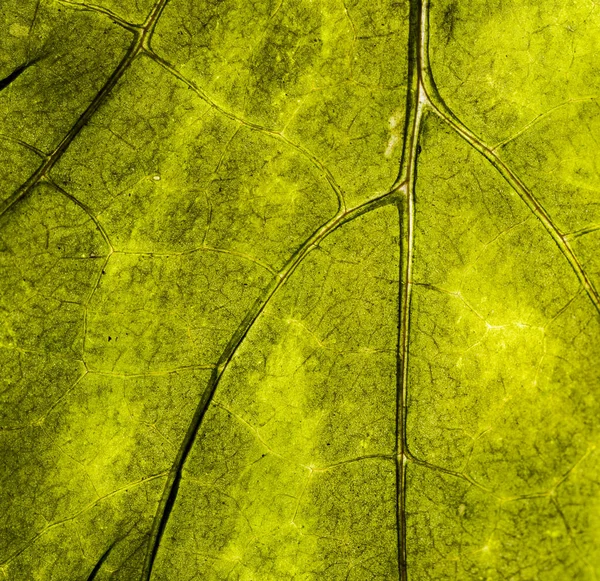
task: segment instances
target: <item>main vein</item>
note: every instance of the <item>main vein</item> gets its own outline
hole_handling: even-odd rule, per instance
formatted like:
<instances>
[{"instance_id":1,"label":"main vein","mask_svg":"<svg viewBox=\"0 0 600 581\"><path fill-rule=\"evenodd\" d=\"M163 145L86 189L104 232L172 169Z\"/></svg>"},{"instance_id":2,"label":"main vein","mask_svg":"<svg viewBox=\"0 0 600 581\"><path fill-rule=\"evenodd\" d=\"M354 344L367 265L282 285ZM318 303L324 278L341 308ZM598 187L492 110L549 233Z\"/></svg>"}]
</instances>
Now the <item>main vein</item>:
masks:
<instances>
[{"instance_id":1,"label":"main vein","mask_svg":"<svg viewBox=\"0 0 600 581\"><path fill-rule=\"evenodd\" d=\"M487 145L468 128L446 104L437 89L429 61L429 0L411 0L408 55L409 65L404 148L397 182L406 195L399 205L402 234L400 239L402 263L399 297L398 345L396 415L396 474L398 573L400 581L407 581L407 535L406 512L407 466L410 461L418 461L410 452L407 441L407 413L408 371L413 262L414 256L416 181L419 133L424 109L431 109L459 135L488 160L515 191L541 223L558 247L577 276L596 310L600 313L600 294L591 281L570 245L568 236L561 232L543 206L510 167Z\"/></svg>"},{"instance_id":2,"label":"main vein","mask_svg":"<svg viewBox=\"0 0 600 581\"><path fill-rule=\"evenodd\" d=\"M399 205L401 231L400 242L400 279L398 303L397 372L396 407L396 441L395 448L396 470L396 514L398 573L399 581L407 581L406 486L407 479L406 468L410 457L407 446L407 403L410 318L414 252L416 171L418 152L418 143L424 104L424 96L422 80L422 50L423 42L421 27L422 14L426 7L420 0L411 0L409 21L407 102L404 135L404 145L397 182L401 183L405 194Z\"/></svg>"},{"instance_id":3,"label":"main vein","mask_svg":"<svg viewBox=\"0 0 600 581\"><path fill-rule=\"evenodd\" d=\"M201 396L171 468L153 523L142 573L141 581L150 581L154 565L162 538L178 495L184 467L202 425L204 418L219 385L234 356L256 322L278 292L310 252L316 248L333 232L348 222L378 208L397 202L400 186L395 184L387 193L347 210L341 210L330 220L313 233L289 259L247 314L233 335L219 359L206 388Z\"/></svg>"}]
</instances>

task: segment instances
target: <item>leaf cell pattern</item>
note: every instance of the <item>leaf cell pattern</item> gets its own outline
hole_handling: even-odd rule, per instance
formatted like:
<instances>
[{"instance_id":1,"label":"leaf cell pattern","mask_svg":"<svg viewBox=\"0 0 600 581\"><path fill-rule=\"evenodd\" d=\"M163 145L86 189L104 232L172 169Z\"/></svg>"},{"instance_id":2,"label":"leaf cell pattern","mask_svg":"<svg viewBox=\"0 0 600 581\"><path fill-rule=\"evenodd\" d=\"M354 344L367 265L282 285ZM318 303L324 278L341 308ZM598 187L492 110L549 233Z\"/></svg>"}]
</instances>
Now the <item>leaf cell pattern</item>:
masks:
<instances>
[{"instance_id":1,"label":"leaf cell pattern","mask_svg":"<svg viewBox=\"0 0 600 581\"><path fill-rule=\"evenodd\" d=\"M0 573L6 580L158 581L191 580L595 580L600 572L600 471L597 454L600 374L600 217L598 157L598 11L594 2L443 0L206 1L174 0L3 0L0 45L0 309L2 507Z\"/></svg>"}]
</instances>

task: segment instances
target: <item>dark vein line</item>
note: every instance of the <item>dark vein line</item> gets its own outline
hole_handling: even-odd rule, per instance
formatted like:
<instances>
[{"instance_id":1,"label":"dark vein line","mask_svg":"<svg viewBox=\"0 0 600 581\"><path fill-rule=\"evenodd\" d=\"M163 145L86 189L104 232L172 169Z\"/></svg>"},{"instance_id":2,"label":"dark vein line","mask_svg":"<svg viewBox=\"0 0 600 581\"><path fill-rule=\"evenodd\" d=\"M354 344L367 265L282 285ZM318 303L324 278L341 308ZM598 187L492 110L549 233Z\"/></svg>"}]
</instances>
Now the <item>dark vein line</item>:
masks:
<instances>
[{"instance_id":1,"label":"dark vein line","mask_svg":"<svg viewBox=\"0 0 600 581\"><path fill-rule=\"evenodd\" d=\"M101 266L97 270L94 284L90 292L83 305L84 309L82 328L82 359L87 369L87 365L85 362L86 346L88 331L89 308L94 295L99 288L103 274L114 252L114 248L108 235L101 223L94 214L89 206L82 202L65 190L49 179L44 178L42 183L47 183L48 185L67 198L84 211L88 217L94 224L96 228L100 233L105 243L108 247L108 251Z\"/></svg>"},{"instance_id":2,"label":"dark vein line","mask_svg":"<svg viewBox=\"0 0 600 581\"><path fill-rule=\"evenodd\" d=\"M156 0L154 5L147 18L142 26L142 48L147 51L151 50L150 44L157 24L169 1L170 0Z\"/></svg>"},{"instance_id":3,"label":"dark vein line","mask_svg":"<svg viewBox=\"0 0 600 581\"><path fill-rule=\"evenodd\" d=\"M314 467L310 468L311 472L325 472L338 467L344 466L350 464L361 462L365 460L382 460L395 461L396 458L395 455L377 454L368 454L361 456L357 457L343 460L325 466L319 467Z\"/></svg>"},{"instance_id":4,"label":"dark vein line","mask_svg":"<svg viewBox=\"0 0 600 581\"><path fill-rule=\"evenodd\" d=\"M536 117L527 123L513 134L491 147L491 151L495 151L514 141L544 119L545 118L551 115L557 110L572 104L577 103L596 101L600 98L597 95L571 99L570 99L555 105L546 111L537 115Z\"/></svg>"},{"instance_id":5,"label":"dark vein line","mask_svg":"<svg viewBox=\"0 0 600 581\"><path fill-rule=\"evenodd\" d=\"M593 224L578 230L567 234L563 237L570 239L581 237L598 231L600 230L600 224Z\"/></svg>"},{"instance_id":6,"label":"dark vein line","mask_svg":"<svg viewBox=\"0 0 600 581\"><path fill-rule=\"evenodd\" d=\"M82 3L71 0L59 0L60 3L73 9L76 10L99 13L107 17L115 23L131 32L134 32L138 29L143 28L143 25L133 23L126 20L109 9L94 4Z\"/></svg>"},{"instance_id":7,"label":"dark vein line","mask_svg":"<svg viewBox=\"0 0 600 581\"><path fill-rule=\"evenodd\" d=\"M540 222L554 241L583 286L595 309L600 315L600 295L579 261L568 240L568 236L562 233L543 206L511 168L487 145L463 123L445 102L439 91L435 82L429 61L429 49L428 45L429 29L428 15L425 9L422 24L423 48L423 82L428 104L438 116L472 147L486 158L512 188ZM428 0L423 0L424 7L428 4Z\"/></svg>"},{"instance_id":8,"label":"dark vein line","mask_svg":"<svg viewBox=\"0 0 600 581\"><path fill-rule=\"evenodd\" d=\"M73 141L104 102L140 52L148 47L153 32L159 17L169 0L158 0L151 11L142 28L136 31L132 42L121 61L92 101L63 138L55 149L23 185L19 188L0 205L0 218L20 200L29 194L35 187L51 170L60 159Z\"/></svg>"},{"instance_id":9,"label":"dark vein line","mask_svg":"<svg viewBox=\"0 0 600 581\"><path fill-rule=\"evenodd\" d=\"M272 266L251 255L244 253L218 247L214 247L206 245L201 246L187 249L181 251L165 252L137 251L131 251L123 250L115 251L116 254L135 256L162 257L181 256L185 256L201 252L204 252L228 255L243 259L260 267L275 276L277 272Z\"/></svg>"},{"instance_id":10,"label":"dark vein line","mask_svg":"<svg viewBox=\"0 0 600 581\"><path fill-rule=\"evenodd\" d=\"M593 448L588 448L581 458L580 458L562 474L562 475L550 488L544 491L534 492L513 496L504 496L497 493L491 488L481 483L466 472L466 468L459 472L431 462L418 458L407 449L406 452L407 457L410 462L433 471L460 479L465 481L491 496L500 502L505 503L532 499L547 498L551 499L556 497L555 493L560 486L564 483L572 472L593 452Z\"/></svg>"},{"instance_id":11,"label":"dark vein line","mask_svg":"<svg viewBox=\"0 0 600 581\"><path fill-rule=\"evenodd\" d=\"M87 372L91 375L125 378L135 378L158 377L196 370L213 370L216 365L208 364L200 364L198 365L189 365L176 367L171 369L161 370L152 370L145 372L118 372L98 370L89 367Z\"/></svg>"},{"instance_id":12,"label":"dark vein line","mask_svg":"<svg viewBox=\"0 0 600 581\"><path fill-rule=\"evenodd\" d=\"M67 198L84 211L88 217L94 224L96 228L100 233L105 243L108 247L108 251L101 266L97 270L94 284L90 292L83 305L84 310L82 326L82 360L87 370L87 363L85 362L86 346L88 331L89 308L93 297L97 290L99 289L103 274L114 252L114 248L108 235L101 223L94 214L89 206L79 200L50 179L43 178L43 183L47 183L48 185Z\"/></svg>"},{"instance_id":13,"label":"dark vein line","mask_svg":"<svg viewBox=\"0 0 600 581\"><path fill-rule=\"evenodd\" d=\"M428 469L432 471L437 472L463 480L494 497L499 500L509 500L495 494L492 489L488 488L466 473L464 472L460 472L446 468L440 465L433 464L425 460L420 459L413 455L408 448L405 448L405 453L407 461Z\"/></svg>"},{"instance_id":14,"label":"dark vein line","mask_svg":"<svg viewBox=\"0 0 600 581\"><path fill-rule=\"evenodd\" d=\"M4 215L8 210L20 200L30 193L33 189L40 181L55 165L72 142L106 98L115 85L123 75L137 54L136 46L137 42L134 42L129 48L116 69L99 92L92 101L88 107L80 116L75 123L61 141L57 147L21 187L14 192L0 207L0 216Z\"/></svg>"},{"instance_id":15,"label":"dark vein line","mask_svg":"<svg viewBox=\"0 0 600 581\"><path fill-rule=\"evenodd\" d=\"M329 235L343 225L371 211L397 202L399 188L394 188L384 195L370 200L350 210L340 212L311 235L291 257L266 290L261 298L257 300L235 332L219 359L206 388L199 401L169 473L168 479L156 512L146 554L146 558L141 578L142 581L150 581L153 567L164 532L177 498L182 477L182 471L190 453L208 408L211 403L220 381L237 351L251 329L272 299L310 252L316 248Z\"/></svg>"},{"instance_id":16,"label":"dark vein line","mask_svg":"<svg viewBox=\"0 0 600 581\"><path fill-rule=\"evenodd\" d=\"M22 554L40 538L44 536L50 531L66 523L73 521L100 504L106 500L128 491L134 487L142 486L147 483L167 476L167 472L161 472L129 483L111 492L99 497L68 517L65 517L45 526L42 530L37 532L34 536L27 540L25 544L19 549L0 563L0 570L8 565L16 559ZM82 378L78 378L78 383L81 379Z\"/></svg>"},{"instance_id":17,"label":"dark vein line","mask_svg":"<svg viewBox=\"0 0 600 581\"><path fill-rule=\"evenodd\" d=\"M30 38L32 34L32 32L37 22L37 19L41 2L41 0L37 0L36 6L34 12L31 23L29 27L28 34L28 42L27 53L29 57L31 45L30 42Z\"/></svg>"},{"instance_id":18,"label":"dark vein line","mask_svg":"<svg viewBox=\"0 0 600 581\"><path fill-rule=\"evenodd\" d=\"M9 75L4 78L0 80L0 92L6 88L22 75L26 70L37 61L33 60L18 67L12 71Z\"/></svg>"},{"instance_id":19,"label":"dark vein line","mask_svg":"<svg viewBox=\"0 0 600 581\"><path fill-rule=\"evenodd\" d=\"M114 252L114 248L104 227L94 214L91 208L81 201L50 179L48 179L43 181L71 201L85 212L88 217L94 224L96 228L100 233L109 249L110 253Z\"/></svg>"},{"instance_id":20,"label":"dark vein line","mask_svg":"<svg viewBox=\"0 0 600 581\"><path fill-rule=\"evenodd\" d=\"M22 140L15 137L4 134L0 134L0 139L12 142L17 144L27 149L43 159L45 159L49 156L41 150L34 146Z\"/></svg>"},{"instance_id":21,"label":"dark vein line","mask_svg":"<svg viewBox=\"0 0 600 581\"><path fill-rule=\"evenodd\" d=\"M113 541L106 550L101 556L88 576L87 581L94 581L94 580L108 557L114 546L117 541Z\"/></svg>"},{"instance_id":22,"label":"dark vein line","mask_svg":"<svg viewBox=\"0 0 600 581\"><path fill-rule=\"evenodd\" d=\"M407 402L410 317L412 290L412 273L414 252L415 193L419 135L423 110L421 74L421 33L420 29L421 13L424 8L419 0L411 0L409 18L408 60L409 64L408 74L406 112L404 131L404 141L399 173L396 182L403 185L405 195L398 207L401 231L400 242L400 280L398 294L398 325L397 334L395 452L396 476L396 519L397 541L398 575L400 581L408 580L406 504L407 463L409 459L407 455Z\"/></svg>"},{"instance_id":23,"label":"dark vein line","mask_svg":"<svg viewBox=\"0 0 600 581\"><path fill-rule=\"evenodd\" d=\"M411 159L415 137L415 130L416 120L415 113L418 105L419 79L419 34L420 0L410 0L408 51L408 69L405 111L405 121L403 131L403 148L400 162L398 175L394 184L405 184L408 180L411 167Z\"/></svg>"}]
</instances>

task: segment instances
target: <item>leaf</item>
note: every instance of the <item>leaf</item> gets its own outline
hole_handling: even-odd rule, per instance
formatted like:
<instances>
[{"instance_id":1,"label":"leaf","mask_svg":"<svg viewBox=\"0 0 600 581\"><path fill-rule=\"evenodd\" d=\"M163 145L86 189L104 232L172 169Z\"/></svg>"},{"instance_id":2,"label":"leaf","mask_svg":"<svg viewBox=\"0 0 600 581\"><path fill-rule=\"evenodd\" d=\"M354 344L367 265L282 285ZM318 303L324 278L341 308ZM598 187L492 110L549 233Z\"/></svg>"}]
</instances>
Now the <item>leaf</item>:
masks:
<instances>
[{"instance_id":1,"label":"leaf","mask_svg":"<svg viewBox=\"0 0 600 581\"><path fill-rule=\"evenodd\" d=\"M193 2L189 0L5 0L0 41L0 243L2 507L0 571L7 580L288 580L595 579L600 570L598 455L600 303L597 52L599 15L593 3L417 1Z\"/></svg>"}]
</instances>

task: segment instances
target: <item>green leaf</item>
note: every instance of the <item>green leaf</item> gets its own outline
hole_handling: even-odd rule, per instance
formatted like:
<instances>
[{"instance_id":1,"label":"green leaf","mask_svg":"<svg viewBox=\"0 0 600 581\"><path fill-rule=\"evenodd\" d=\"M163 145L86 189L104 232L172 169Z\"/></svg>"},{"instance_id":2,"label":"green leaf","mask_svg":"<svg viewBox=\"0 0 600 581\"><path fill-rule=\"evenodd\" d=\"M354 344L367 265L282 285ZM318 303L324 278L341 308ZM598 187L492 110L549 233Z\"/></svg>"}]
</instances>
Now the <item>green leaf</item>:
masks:
<instances>
[{"instance_id":1,"label":"green leaf","mask_svg":"<svg viewBox=\"0 0 600 581\"><path fill-rule=\"evenodd\" d=\"M0 358L2 364L0 578L27 581L332 580L594 580L600 572L600 472L597 449L600 409L600 195L597 55L600 16L592 0L564 4L545 1L365 0L282 1L100 0L3 0L0 45Z\"/></svg>"}]
</instances>

